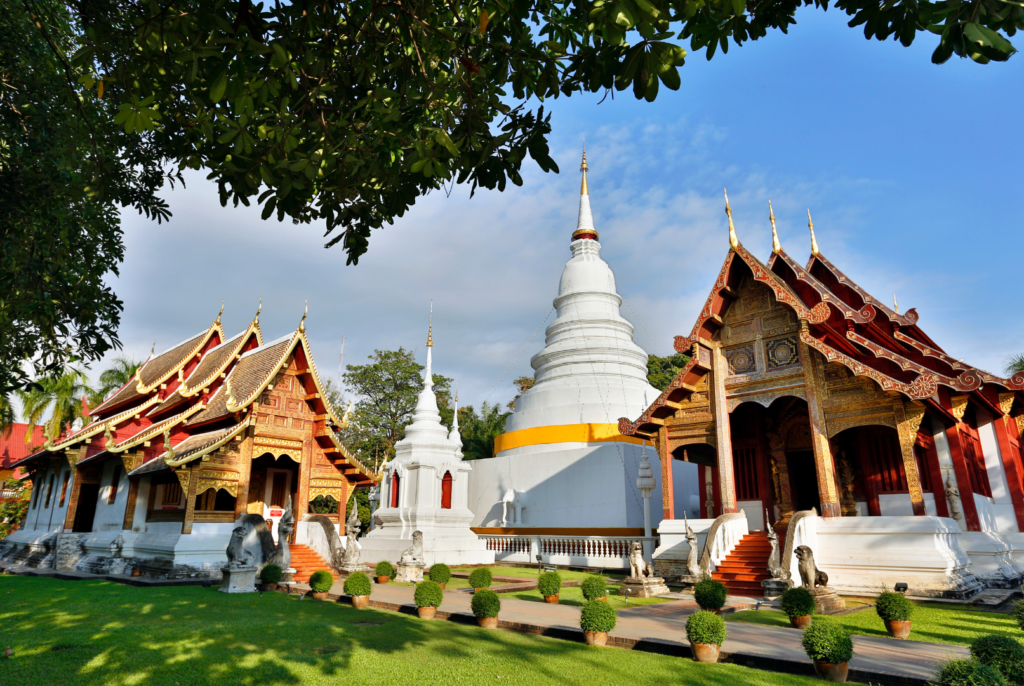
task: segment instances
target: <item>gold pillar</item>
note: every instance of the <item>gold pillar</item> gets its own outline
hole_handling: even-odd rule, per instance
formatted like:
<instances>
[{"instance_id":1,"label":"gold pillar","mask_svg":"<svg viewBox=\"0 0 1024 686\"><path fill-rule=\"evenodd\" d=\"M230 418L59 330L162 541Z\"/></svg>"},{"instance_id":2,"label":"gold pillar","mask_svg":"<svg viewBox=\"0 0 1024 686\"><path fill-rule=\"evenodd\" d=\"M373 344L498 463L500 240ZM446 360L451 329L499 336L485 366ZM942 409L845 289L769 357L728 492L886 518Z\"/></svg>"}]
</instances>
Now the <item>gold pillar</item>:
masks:
<instances>
[{"instance_id":1,"label":"gold pillar","mask_svg":"<svg viewBox=\"0 0 1024 686\"><path fill-rule=\"evenodd\" d=\"M713 391L712 410L716 423L717 461L721 507L721 514L737 512L737 507L731 439L731 423L725 388L725 381L728 371L727 361L719 346L713 349Z\"/></svg>"},{"instance_id":2,"label":"gold pillar","mask_svg":"<svg viewBox=\"0 0 1024 686\"><path fill-rule=\"evenodd\" d=\"M182 527L182 534L191 534L195 512L195 507L196 491L199 479L197 478L197 474L189 470L187 475L180 473L183 471L180 467L177 473L178 477L183 483L183 489L186 494L186 508L184 521Z\"/></svg>"},{"instance_id":3,"label":"gold pillar","mask_svg":"<svg viewBox=\"0 0 1024 686\"><path fill-rule=\"evenodd\" d=\"M914 451L917 433L925 414L925 408L920 402L904 403L901 398L896 400L894 407L894 415L896 421L907 484L915 516L926 516L926 511Z\"/></svg>"},{"instance_id":4,"label":"gold pillar","mask_svg":"<svg viewBox=\"0 0 1024 686\"><path fill-rule=\"evenodd\" d=\"M818 482L819 498L821 505L821 515L825 517L837 517L841 516L834 464L826 428L826 421L821 403L824 383L823 363L817 353L801 342L800 353L805 375L805 385L808 407L812 442ZM802 326L806 327L806 323L802 321Z\"/></svg>"},{"instance_id":5,"label":"gold pillar","mask_svg":"<svg viewBox=\"0 0 1024 686\"><path fill-rule=\"evenodd\" d=\"M656 444L660 463L662 478L663 506L663 519L674 519L674 485L672 473L672 457L669 452L667 427L663 426L659 428Z\"/></svg>"}]
</instances>

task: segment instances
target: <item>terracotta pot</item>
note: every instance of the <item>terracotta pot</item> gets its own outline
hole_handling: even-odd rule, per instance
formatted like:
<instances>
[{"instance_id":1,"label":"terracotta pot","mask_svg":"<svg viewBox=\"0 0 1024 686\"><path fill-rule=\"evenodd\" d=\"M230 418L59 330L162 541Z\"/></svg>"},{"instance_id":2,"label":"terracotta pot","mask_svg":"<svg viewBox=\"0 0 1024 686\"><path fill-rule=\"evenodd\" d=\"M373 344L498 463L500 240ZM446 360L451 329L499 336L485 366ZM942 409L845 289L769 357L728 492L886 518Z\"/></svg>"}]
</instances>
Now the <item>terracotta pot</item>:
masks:
<instances>
[{"instance_id":1,"label":"terracotta pot","mask_svg":"<svg viewBox=\"0 0 1024 686\"><path fill-rule=\"evenodd\" d=\"M691 647L694 660L703 663L717 663L721 647L717 644L691 643Z\"/></svg>"},{"instance_id":2,"label":"terracotta pot","mask_svg":"<svg viewBox=\"0 0 1024 686\"><path fill-rule=\"evenodd\" d=\"M607 602L607 596L601 596L603 597L596 598L594 599L600 601Z\"/></svg>"},{"instance_id":3,"label":"terracotta pot","mask_svg":"<svg viewBox=\"0 0 1024 686\"><path fill-rule=\"evenodd\" d=\"M377 576L377 583L380 584L387 584L390 580L390 576L384 575L380 576Z\"/></svg>"},{"instance_id":4,"label":"terracotta pot","mask_svg":"<svg viewBox=\"0 0 1024 686\"><path fill-rule=\"evenodd\" d=\"M721 609L709 608L701 608L702 610L713 613L717 615L721 615Z\"/></svg>"},{"instance_id":5,"label":"terracotta pot","mask_svg":"<svg viewBox=\"0 0 1024 686\"><path fill-rule=\"evenodd\" d=\"M351 596L351 602L352 606L357 609L364 609L368 607L369 599L369 595L361 595L359 596Z\"/></svg>"},{"instance_id":6,"label":"terracotta pot","mask_svg":"<svg viewBox=\"0 0 1024 686\"><path fill-rule=\"evenodd\" d=\"M318 600L324 600L324 601L328 600L328 592L316 593L318 592L312 592L313 599Z\"/></svg>"},{"instance_id":7,"label":"terracotta pot","mask_svg":"<svg viewBox=\"0 0 1024 686\"><path fill-rule=\"evenodd\" d=\"M889 634L891 636L898 639L907 639L911 632L911 620L885 620L884 623Z\"/></svg>"},{"instance_id":8,"label":"terracotta pot","mask_svg":"<svg viewBox=\"0 0 1024 686\"><path fill-rule=\"evenodd\" d=\"M418 616L422 619L434 619L437 611L437 607L428 606L423 607L418 607Z\"/></svg>"},{"instance_id":9,"label":"terracotta pot","mask_svg":"<svg viewBox=\"0 0 1024 686\"><path fill-rule=\"evenodd\" d=\"M498 617L478 617L477 620L480 627L487 629L492 629L497 628L498 622Z\"/></svg>"},{"instance_id":10,"label":"terracotta pot","mask_svg":"<svg viewBox=\"0 0 1024 686\"><path fill-rule=\"evenodd\" d=\"M813 660L815 671L818 677L823 680L830 682L841 683L846 683L849 669L849 662L837 663L833 663L817 660Z\"/></svg>"},{"instance_id":11,"label":"terracotta pot","mask_svg":"<svg viewBox=\"0 0 1024 686\"><path fill-rule=\"evenodd\" d=\"M141 568L136 566L132 568L131 575L133 577L137 577L141 575Z\"/></svg>"},{"instance_id":12,"label":"terracotta pot","mask_svg":"<svg viewBox=\"0 0 1024 686\"><path fill-rule=\"evenodd\" d=\"M446 587L446 583L448 582L444 582L438 584L443 591Z\"/></svg>"},{"instance_id":13,"label":"terracotta pot","mask_svg":"<svg viewBox=\"0 0 1024 686\"><path fill-rule=\"evenodd\" d=\"M587 645L598 646L604 646L607 644L608 636L607 632L585 631L585 637Z\"/></svg>"},{"instance_id":14,"label":"terracotta pot","mask_svg":"<svg viewBox=\"0 0 1024 686\"><path fill-rule=\"evenodd\" d=\"M804 629L811 625L813 619L813 615L801 615L803 616L791 617L789 619L792 627L803 630Z\"/></svg>"},{"instance_id":15,"label":"terracotta pot","mask_svg":"<svg viewBox=\"0 0 1024 686\"><path fill-rule=\"evenodd\" d=\"M552 596L544 596L544 602L551 604L558 604L559 600L560 594L556 594Z\"/></svg>"},{"instance_id":16,"label":"terracotta pot","mask_svg":"<svg viewBox=\"0 0 1024 686\"><path fill-rule=\"evenodd\" d=\"M272 591L276 591L278 586L275 582L275 584L267 583L262 584L262 590L266 592Z\"/></svg>"}]
</instances>

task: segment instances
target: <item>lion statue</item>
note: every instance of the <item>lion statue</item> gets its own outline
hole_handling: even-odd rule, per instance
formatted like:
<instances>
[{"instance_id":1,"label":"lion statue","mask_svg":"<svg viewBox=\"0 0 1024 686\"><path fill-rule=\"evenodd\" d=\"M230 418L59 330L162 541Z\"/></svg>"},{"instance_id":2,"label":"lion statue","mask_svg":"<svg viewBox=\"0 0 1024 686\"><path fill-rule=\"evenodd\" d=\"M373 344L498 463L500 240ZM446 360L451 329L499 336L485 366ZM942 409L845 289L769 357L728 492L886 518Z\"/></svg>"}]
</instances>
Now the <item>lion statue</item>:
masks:
<instances>
[{"instance_id":1,"label":"lion statue","mask_svg":"<svg viewBox=\"0 0 1024 686\"><path fill-rule=\"evenodd\" d=\"M251 566L253 561L254 554L244 547L243 540L246 535L247 531L246 527L236 527L233 531L229 544L226 550L229 566L234 568Z\"/></svg>"},{"instance_id":2,"label":"lion statue","mask_svg":"<svg viewBox=\"0 0 1024 686\"><path fill-rule=\"evenodd\" d=\"M634 542L631 546L629 557L630 571L630 577L635 578L654 577L654 572L652 564L644 559L643 546L641 542Z\"/></svg>"},{"instance_id":3,"label":"lion statue","mask_svg":"<svg viewBox=\"0 0 1024 686\"><path fill-rule=\"evenodd\" d=\"M827 574L816 567L813 552L809 546L801 545L796 548L795 553L798 559L798 567L803 587L807 589L812 589L816 587L826 587L828 582L828 578Z\"/></svg>"},{"instance_id":4,"label":"lion statue","mask_svg":"<svg viewBox=\"0 0 1024 686\"><path fill-rule=\"evenodd\" d=\"M423 546L423 535L421 531L415 531L413 534L413 545L404 551L401 556L399 562L400 565L417 565L421 566L425 564Z\"/></svg>"}]
</instances>

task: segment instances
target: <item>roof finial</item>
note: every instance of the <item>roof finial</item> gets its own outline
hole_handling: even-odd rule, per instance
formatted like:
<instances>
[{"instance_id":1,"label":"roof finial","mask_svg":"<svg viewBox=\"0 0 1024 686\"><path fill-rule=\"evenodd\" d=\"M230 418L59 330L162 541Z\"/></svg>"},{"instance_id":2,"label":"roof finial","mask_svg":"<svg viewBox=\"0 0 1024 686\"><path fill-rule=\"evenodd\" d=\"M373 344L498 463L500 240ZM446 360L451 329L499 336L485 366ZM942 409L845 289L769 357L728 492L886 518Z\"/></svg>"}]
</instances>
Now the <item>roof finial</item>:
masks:
<instances>
[{"instance_id":1,"label":"roof finial","mask_svg":"<svg viewBox=\"0 0 1024 686\"><path fill-rule=\"evenodd\" d=\"M899 308L895 292L893 295L894 310L897 315L899 314Z\"/></svg>"},{"instance_id":2,"label":"roof finial","mask_svg":"<svg viewBox=\"0 0 1024 686\"><path fill-rule=\"evenodd\" d=\"M220 324L221 322L221 316L223 312L225 303L225 302L222 298L222 305L215 321L215 323Z\"/></svg>"},{"instance_id":3,"label":"roof finial","mask_svg":"<svg viewBox=\"0 0 1024 686\"><path fill-rule=\"evenodd\" d=\"M814 227L813 222L811 218L811 214L808 208L808 224L810 232L811 240L811 247L812 255L817 256L819 255L819 251L814 231Z\"/></svg>"},{"instance_id":4,"label":"roof finial","mask_svg":"<svg viewBox=\"0 0 1024 686\"><path fill-rule=\"evenodd\" d=\"M255 318L255 323L259 324L259 317L261 312L262 306L262 298L260 298L259 301L258 309Z\"/></svg>"},{"instance_id":5,"label":"roof finial","mask_svg":"<svg viewBox=\"0 0 1024 686\"><path fill-rule=\"evenodd\" d=\"M772 227L773 249L773 253L779 254L782 250L777 231L772 205L769 198L770 218Z\"/></svg>"},{"instance_id":6,"label":"roof finial","mask_svg":"<svg viewBox=\"0 0 1024 686\"><path fill-rule=\"evenodd\" d=\"M432 299L430 305L430 317L428 331L427 347L433 347L432 336Z\"/></svg>"},{"instance_id":7,"label":"roof finial","mask_svg":"<svg viewBox=\"0 0 1024 686\"><path fill-rule=\"evenodd\" d=\"M299 329L300 333L305 331L305 325L304 323L308 314L308 301L306 301L304 313L300 322Z\"/></svg>"},{"instance_id":8,"label":"roof finial","mask_svg":"<svg viewBox=\"0 0 1024 686\"><path fill-rule=\"evenodd\" d=\"M732 217L732 213L727 194L727 190L724 189L726 207L725 211L728 217L730 246L734 250L739 246L739 242L735 230Z\"/></svg>"},{"instance_id":9,"label":"roof finial","mask_svg":"<svg viewBox=\"0 0 1024 686\"><path fill-rule=\"evenodd\" d=\"M234 396L231 381L231 375L229 374L225 380L226 401L227 408L233 412L237 408L237 402Z\"/></svg>"},{"instance_id":10,"label":"roof finial","mask_svg":"<svg viewBox=\"0 0 1024 686\"><path fill-rule=\"evenodd\" d=\"M150 357L152 357L155 353L155 345L156 341L154 341L151 348L151 352Z\"/></svg>"}]
</instances>

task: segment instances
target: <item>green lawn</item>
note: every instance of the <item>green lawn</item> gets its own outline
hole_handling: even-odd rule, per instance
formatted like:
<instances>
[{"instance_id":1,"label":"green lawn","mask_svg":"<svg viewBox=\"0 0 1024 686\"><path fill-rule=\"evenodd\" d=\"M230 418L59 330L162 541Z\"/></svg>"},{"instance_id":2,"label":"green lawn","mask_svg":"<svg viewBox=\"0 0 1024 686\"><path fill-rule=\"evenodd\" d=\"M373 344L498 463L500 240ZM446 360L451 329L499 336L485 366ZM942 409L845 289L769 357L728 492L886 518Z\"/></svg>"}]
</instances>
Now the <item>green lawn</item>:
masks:
<instances>
[{"instance_id":1,"label":"green lawn","mask_svg":"<svg viewBox=\"0 0 1024 686\"><path fill-rule=\"evenodd\" d=\"M634 598L626 602L624 597L617 595L619 587L618 585L608 585L608 601L616 610L631 607L671 601L673 599L649 598ZM580 587L568 587L562 586L559 596L559 604L581 606L586 603ZM543 598L537 590L517 592L513 591L499 594L501 597L505 597L538 602L543 602Z\"/></svg>"},{"instance_id":2,"label":"green lawn","mask_svg":"<svg viewBox=\"0 0 1024 686\"><path fill-rule=\"evenodd\" d=\"M910 640L939 643L967 645L976 638L988 634L998 634L1024 640L1024 635L1009 615L966 609L957 606L929 603L915 603ZM872 608L835 618L853 634L871 636L888 636L883 622ZM774 626L790 626L788 617L780 611L764 610L759 612L747 611L725 615L726 622L743 622Z\"/></svg>"},{"instance_id":3,"label":"green lawn","mask_svg":"<svg viewBox=\"0 0 1024 686\"><path fill-rule=\"evenodd\" d=\"M816 680L728 665L699 665L687 659L612 648L592 648L573 642L418 618L379 610L357 610L335 603L302 600L280 593L229 595L201 587L137 588L101 581L62 581L32 577L0 576L0 646L13 648L13 659L0 659L0 683L24 686L172 684L177 685L258 685L303 686L321 684L498 684L666 684L728 686L814 685Z\"/></svg>"},{"instance_id":4,"label":"green lawn","mask_svg":"<svg viewBox=\"0 0 1024 686\"><path fill-rule=\"evenodd\" d=\"M490 568L493 576L522 577L536 579L538 576L538 571L536 567L521 568L522 567L512 567L496 566ZM559 569L558 573L564 581L575 580L582 581L592 574L591 573L563 570ZM606 578L623 577L622 573L601 574ZM454 568L452 572L471 572L473 568Z\"/></svg>"}]
</instances>

